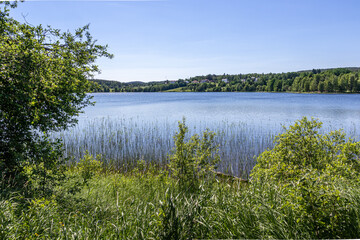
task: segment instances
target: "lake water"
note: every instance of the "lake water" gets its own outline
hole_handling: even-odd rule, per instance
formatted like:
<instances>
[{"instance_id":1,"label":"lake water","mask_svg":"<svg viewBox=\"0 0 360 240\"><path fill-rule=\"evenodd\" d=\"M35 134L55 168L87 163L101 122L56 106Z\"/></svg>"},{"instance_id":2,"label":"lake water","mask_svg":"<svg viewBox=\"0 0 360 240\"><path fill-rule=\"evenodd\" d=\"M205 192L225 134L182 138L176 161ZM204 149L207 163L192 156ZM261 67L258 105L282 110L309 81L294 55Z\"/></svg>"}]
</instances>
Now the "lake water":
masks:
<instances>
[{"instance_id":1,"label":"lake water","mask_svg":"<svg viewBox=\"0 0 360 240\"><path fill-rule=\"evenodd\" d=\"M255 163L253 158L265 149L272 146L273 136L283 131L283 126L288 126L304 116L317 118L324 123L324 131L342 128L349 136L359 139L360 120L360 95L351 94L305 94L283 93L95 93L93 99L97 105L85 108L85 113L80 116L78 126L60 134L64 140L67 154L76 158L81 157L85 149L94 154L102 154L107 161L111 160L120 166L137 159L148 161L166 162L168 154L173 146L172 138L177 129L177 122L185 117L191 134L199 133L208 128L213 131L217 132L217 141L220 145L221 162L219 169L237 175L248 173Z\"/></svg>"}]
</instances>

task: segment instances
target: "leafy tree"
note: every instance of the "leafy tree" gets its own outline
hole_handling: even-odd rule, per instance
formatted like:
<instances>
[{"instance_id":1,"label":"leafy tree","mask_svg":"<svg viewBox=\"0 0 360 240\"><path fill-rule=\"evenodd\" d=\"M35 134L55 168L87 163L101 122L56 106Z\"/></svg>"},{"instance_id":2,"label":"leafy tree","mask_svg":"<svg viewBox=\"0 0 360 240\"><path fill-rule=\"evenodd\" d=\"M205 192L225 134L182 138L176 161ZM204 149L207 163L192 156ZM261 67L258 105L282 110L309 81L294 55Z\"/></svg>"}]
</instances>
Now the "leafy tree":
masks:
<instances>
[{"instance_id":1,"label":"leafy tree","mask_svg":"<svg viewBox=\"0 0 360 240\"><path fill-rule=\"evenodd\" d=\"M305 92L309 92L310 88L310 81L308 78L304 83L303 91Z\"/></svg>"},{"instance_id":2,"label":"leafy tree","mask_svg":"<svg viewBox=\"0 0 360 240\"><path fill-rule=\"evenodd\" d=\"M88 31L89 25L78 29L74 33L64 32L50 27L36 26L18 22L9 16L9 7L15 7L16 3L6 2L0 5L0 123L0 167L7 175L13 175L17 172L21 172L25 166L29 164L38 165L42 162L47 162L44 167L55 167L49 163L54 162L57 157L51 153L60 147L50 143L47 137L51 131L59 131L77 123L76 118L83 108L92 103L90 97L85 93L91 90L91 85L88 80L94 73L100 71L94 63L97 58L102 56L113 57L107 51L107 46L97 45Z\"/></svg>"},{"instance_id":3,"label":"leafy tree","mask_svg":"<svg viewBox=\"0 0 360 240\"><path fill-rule=\"evenodd\" d=\"M339 84L339 90L342 92L346 91L347 87L347 84L348 82L345 75L343 75L340 77Z\"/></svg>"},{"instance_id":4,"label":"leafy tree","mask_svg":"<svg viewBox=\"0 0 360 240\"><path fill-rule=\"evenodd\" d=\"M313 79L310 84L310 91L317 91L318 87L318 84L316 80L314 79Z\"/></svg>"},{"instance_id":5,"label":"leafy tree","mask_svg":"<svg viewBox=\"0 0 360 240\"><path fill-rule=\"evenodd\" d=\"M324 82L319 82L318 86L318 90L321 92L324 92L325 89Z\"/></svg>"},{"instance_id":6,"label":"leafy tree","mask_svg":"<svg viewBox=\"0 0 360 240\"><path fill-rule=\"evenodd\" d=\"M324 82L324 88L326 92L333 92L333 86L332 82L328 79Z\"/></svg>"},{"instance_id":7,"label":"leafy tree","mask_svg":"<svg viewBox=\"0 0 360 240\"><path fill-rule=\"evenodd\" d=\"M348 91L352 92L356 92L357 86L357 80L356 82L355 77L354 75L350 75L350 76L348 80Z\"/></svg>"},{"instance_id":8,"label":"leafy tree","mask_svg":"<svg viewBox=\"0 0 360 240\"><path fill-rule=\"evenodd\" d=\"M274 81L275 83L274 79L270 79L269 81L268 79L267 86L267 91L271 92L274 91Z\"/></svg>"}]
</instances>

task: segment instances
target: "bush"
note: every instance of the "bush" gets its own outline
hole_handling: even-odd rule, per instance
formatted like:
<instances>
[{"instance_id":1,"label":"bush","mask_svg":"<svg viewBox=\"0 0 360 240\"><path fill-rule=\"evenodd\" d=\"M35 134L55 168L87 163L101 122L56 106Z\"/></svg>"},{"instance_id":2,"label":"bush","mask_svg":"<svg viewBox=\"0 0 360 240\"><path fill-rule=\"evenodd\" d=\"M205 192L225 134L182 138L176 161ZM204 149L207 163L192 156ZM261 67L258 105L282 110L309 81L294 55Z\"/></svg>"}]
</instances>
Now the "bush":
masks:
<instances>
[{"instance_id":1,"label":"bush","mask_svg":"<svg viewBox=\"0 0 360 240\"><path fill-rule=\"evenodd\" d=\"M172 156L170 154L170 159L169 168L173 177L177 178L179 182L179 186L184 189L193 190L198 189L201 180L205 179L213 175L213 171L220 158L218 154L218 147L214 141L215 133L207 130L203 133L202 138L197 134L193 135L186 143L185 136L188 131L188 128L185 124L185 118L183 121L179 123L179 130L174 137L175 145Z\"/></svg>"},{"instance_id":2,"label":"bush","mask_svg":"<svg viewBox=\"0 0 360 240\"><path fill-rule=\"evenodd\" d=\"M84 182L84 184L88 184L87 183L90 179L96 175L100 174L100 173L103 169L102 164L103 166L103 164L100 159L101 159L101 155L97 155L95 160L93 156L86 151L86 153L84 157L80 160L76 167L77 172L78 171Z\"/></svg>"},{"instance_id":3,"label":"bush","mask_svg":"<svg viewBox=\"0 0 360 240\"><path fill-rule=\"evenodd\" d=\"M270 188L279 187L286 197L283 202L284 207L290 206L298 216L297 223L311 228L315 238L355 237L358 231L353 228L356 217L350 205L351 201L348 197L347 188L359 183L360 158L360 143L351 139L347 139L342 131L333 131L327 134L319 134L322 123L314 119L309 120L305 117L288 128L285 133L278 135L275 140L276 144L273 149L265 151L258 158L251 175L255 187L261 184Z\"/></svg>"}]
</instances>

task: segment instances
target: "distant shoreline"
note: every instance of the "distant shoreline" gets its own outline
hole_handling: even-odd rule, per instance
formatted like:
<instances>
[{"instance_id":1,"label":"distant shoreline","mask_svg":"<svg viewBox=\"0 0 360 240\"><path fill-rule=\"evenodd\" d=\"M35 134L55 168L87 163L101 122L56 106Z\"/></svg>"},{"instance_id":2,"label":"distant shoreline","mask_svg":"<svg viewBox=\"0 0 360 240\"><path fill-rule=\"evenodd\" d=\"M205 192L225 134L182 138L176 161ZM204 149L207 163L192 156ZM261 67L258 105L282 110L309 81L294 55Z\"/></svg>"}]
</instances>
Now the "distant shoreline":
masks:
<instances>
[{"instance_id":1,"label":"distant shoreline","mask_svg":"<svg viewBox=\"0 0 360 240\"><path fill-rule=\"evenodd\" d=\"M145 82L134 82L126 83L97 79L90 80L93 84L92 91L95 92L281 92L304 93L360 93L360 68L337 68L335 69L314 69L310 71L303 71L297 72L257 74L258 73L247 74L227 75L229 74L217 75L211 74L204 76L198 76L187 79L171 80L143 83Z\"/></svg>"}]
</instances>

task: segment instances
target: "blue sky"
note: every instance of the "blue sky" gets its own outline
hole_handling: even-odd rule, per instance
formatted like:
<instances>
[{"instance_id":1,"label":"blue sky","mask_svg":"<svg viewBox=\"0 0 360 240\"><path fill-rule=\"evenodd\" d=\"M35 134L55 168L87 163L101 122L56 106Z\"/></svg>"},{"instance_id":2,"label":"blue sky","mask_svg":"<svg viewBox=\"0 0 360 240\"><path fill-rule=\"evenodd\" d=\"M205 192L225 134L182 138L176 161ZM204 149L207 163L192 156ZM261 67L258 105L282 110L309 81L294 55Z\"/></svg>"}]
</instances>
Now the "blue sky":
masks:
<instances>
[{"instance_id":1,"label":"blue sky","mask_svg":"<svg viewBox=\"0 0 360 240\"><path fill-rule=\"evenodd\" d=\"M360 0L207 0L117 1L45 1L39 0L20 3L17 9L12 10L12 16L18 20L25 18L30 23L34 25L40 24L47 25L64 30L72 30L90 23L90 31L100 44L108 44L110 52L115 55L114 59L99 59L98 63L102 72L97 78L122 81L141 81L174 80L198 75L221 74L284 72L318 68L360 66Z\"/></svg>"}]
</instances>

